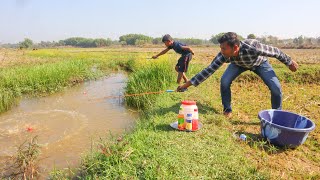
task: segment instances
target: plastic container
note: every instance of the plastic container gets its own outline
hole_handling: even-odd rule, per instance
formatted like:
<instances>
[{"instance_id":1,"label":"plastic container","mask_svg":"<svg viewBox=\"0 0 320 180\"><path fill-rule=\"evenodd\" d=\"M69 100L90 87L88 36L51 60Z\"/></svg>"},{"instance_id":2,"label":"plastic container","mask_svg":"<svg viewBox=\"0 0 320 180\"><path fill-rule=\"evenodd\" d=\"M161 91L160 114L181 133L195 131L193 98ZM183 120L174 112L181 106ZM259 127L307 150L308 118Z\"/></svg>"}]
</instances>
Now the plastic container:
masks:
<instances>
[{"instance_id":1,"label":"plastic container","mask_svg":"<svg viewBox=\"0 0 320 180\"><path fill-rule=\"evenodd\" d=\"M192 131L192 114L187 114L186 122L186 126L185 127L186 131Z\"/></svg>"},{"instance_id":2,"label":"plastic container","mask_svg":"<svg viewBox=\"0 0 320 180\"><path fill-rule=\"evenodd\" d=\"M181 131L181 130L178 129L178 122L176 121L172 123L170 123L170 126L174 129ZM203 125L202 126L201 122L199 122L198 127L198 129L194 131L193 129L191 132L195 132L201 129ZM184 129L183 131L185 131Z\"/></svg>"},{"instance_id":3,"label":"plastic container","mask_svg":"<svg viewBox=\"0 0 320 180\"><path fill-rule=\"evenodd\" d=\"M184 121L183 124L183 129L185 129L186 125L186 120L185 122L186 115L185 117L184 112L182 104L181 103L179 110L178 115L182 115L180 117L183 116L184 119L183 120ZM178 118L178 124L179 126L179 116ZM180 119L180 123L182 123L182 119L181 121Z\"/></svg>"},{"instance_id":4,"label":"plastic container","mask_svg":"<svg viewBox=\"0 0 320 180\"><path fill-rule=\"evenodd\" d=\"M198 119L193 119L192 122L192 131L194 131L198 130L198 125L199 123Z\"/></svg>"},{"instance_id":5,"label":"plastic container","mask_svg":"<svg viewBox=\"0 0 320 180\"><path fill-rule=\"evenodd\" d=\"M294 148L302 144L306 141L308 134L315 128L315 124L309 119L303 116L293 113L287 111L277 110L271 109L273 110L263 110L258 113L258 117L261 123L261 133L263 137L267 139L271 143L280 146L284 146Z\"/></svg>"},{"instance_id":6,"label":"plastic container","mask_svg":"<svg viewBox=\"0 0 320 180\"><path fill-rule=\"evenodd\" d=\"M197 119L198 121L199 117L198 110L197 108L195 109L194 110L193 115L193 119Z\"/></svg>"},{"instance_id":7,"label":"plastic container","mask_svg":"<svg viewBox=\"0 0 320 180\"><path fill-rule=\"evenodd\" d=\"M183 114L179 114L178 117L178 129L180 130L184 130L185 128L185 122L184 115Z\"/></svg>"},{"instance_id":8,"label":"plastic container","mask_svg":"<svg viewBox=\"0 0 320 180\"><path fill-rule=\"evenodd\" d=\"M198 109L198 108L195 101L182 101L181 104L181 106L180 106L183 110L184 116L186 119L187 115L188 114L192 114L192 118L193 116L194 112L195 114L194 109ZM196 119L195 117L194 119Z\"/></svg>"},{"instance_id":9,"label":"plastic container","mask_svg":"<svg viewBox=\"0 0 320 180\"><path fill-rule=\"evenodd\" d=\"M245 134L241 134L239 137L241 140L246 141L246 135Z\"/></svg>"}]
</instances>

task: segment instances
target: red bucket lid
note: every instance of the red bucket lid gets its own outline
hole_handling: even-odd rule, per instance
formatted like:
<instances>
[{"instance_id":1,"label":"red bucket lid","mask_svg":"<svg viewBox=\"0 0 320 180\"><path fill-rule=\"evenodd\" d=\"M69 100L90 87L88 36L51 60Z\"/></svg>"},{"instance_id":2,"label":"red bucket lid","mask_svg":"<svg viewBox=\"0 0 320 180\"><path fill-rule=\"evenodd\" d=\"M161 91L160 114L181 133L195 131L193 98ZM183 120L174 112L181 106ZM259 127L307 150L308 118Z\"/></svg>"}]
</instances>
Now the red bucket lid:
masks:
<instances>
[{"instance_id":1,"label":"red bucket lid","mask_svg":"<svg viewBox=\"0 0 320 180\"><path fill-rule=\"evenodd\" d=\"M196 105L196 102L194 101L182 101L181 103L184 105Z\"/></svg>"}]
</instances>

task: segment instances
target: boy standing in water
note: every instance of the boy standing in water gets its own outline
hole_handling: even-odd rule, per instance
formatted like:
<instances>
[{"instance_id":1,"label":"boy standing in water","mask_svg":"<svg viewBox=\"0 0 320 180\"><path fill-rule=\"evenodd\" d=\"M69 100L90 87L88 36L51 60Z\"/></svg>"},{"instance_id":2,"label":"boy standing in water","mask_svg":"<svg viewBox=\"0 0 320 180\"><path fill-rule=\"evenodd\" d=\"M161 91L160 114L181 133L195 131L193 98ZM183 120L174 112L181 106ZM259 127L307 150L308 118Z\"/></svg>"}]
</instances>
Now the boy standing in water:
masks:
<instances>
[{"instance_id":1,"label":"boy standing in water","mask_svg":"<svg viewBox=\"0 0 320 180\"><path fill-rule=\"evenodd\" d=\"M166 46L167 48L151 58L155 59L162 55L166 53L171 49L173 49L176 53L181 54L181 56L178 60L178 62L175 67L175 70L178 72L177 83L180 84L182 78L183 78L185 83L189 80L188 79L185 74L187 72L189 63L191 60L194 53L192 49L184 44L177 41L174 41L170 35L168 34L167 34L163 36L162 41Z\"/></svg>"}]
</instances>

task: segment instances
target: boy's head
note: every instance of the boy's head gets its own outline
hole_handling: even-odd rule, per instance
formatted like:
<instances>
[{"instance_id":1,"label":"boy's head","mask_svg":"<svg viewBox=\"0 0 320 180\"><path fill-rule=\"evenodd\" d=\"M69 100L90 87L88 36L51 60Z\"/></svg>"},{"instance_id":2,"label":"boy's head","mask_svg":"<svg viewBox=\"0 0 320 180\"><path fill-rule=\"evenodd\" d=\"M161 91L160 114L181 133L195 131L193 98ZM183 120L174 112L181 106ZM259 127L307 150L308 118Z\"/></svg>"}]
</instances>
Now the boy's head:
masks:
<instances>
[{"instance_id":1,"label":"boy's head","mask_svg":"<svg viewBox=\"0 0 320 180\"><path fill-rule=\"evenodd\" d=\"M163 44L164 42L167 48L168 47L172 45L173 44L173 40L171 36L168 34L167 34L163 36L162 40Z\"/></svg>"},{"instance_id":2,"label":"boy's head","mask_svg":"<svg viewBox=\"0 0 320 180\"><path fill-rule=\"evenodd\" d=\"M220 44L221 52L224 56L228 58L233 56L237 56L239 50L240 44L240 40L238 38L236 33L232 32L227 32L229 33L226 33L221 37L218 39L218 41Z\"/></svg>"}]
</instances>

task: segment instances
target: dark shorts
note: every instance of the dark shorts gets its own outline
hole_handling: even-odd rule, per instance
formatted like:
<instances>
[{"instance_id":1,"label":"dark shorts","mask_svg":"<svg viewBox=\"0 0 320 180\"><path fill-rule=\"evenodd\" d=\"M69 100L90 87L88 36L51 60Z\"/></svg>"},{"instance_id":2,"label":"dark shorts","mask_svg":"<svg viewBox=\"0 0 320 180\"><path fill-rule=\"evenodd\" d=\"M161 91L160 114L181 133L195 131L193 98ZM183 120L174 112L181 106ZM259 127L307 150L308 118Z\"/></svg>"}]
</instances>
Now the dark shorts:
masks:
<instances>
[{"instance_id":1,"label":"dark shorts","mask_svg":"<svg viewBox=\"0 0 320 180\"><path fill-rule=\"evenodd\" d=\"M190 53L186 55L182 55L179 59L177 64L176 65L177 69L178 67L178 72L187 72L189 63L190 62L192 58L192 54Z\"/></svg>"}]
</instances>

